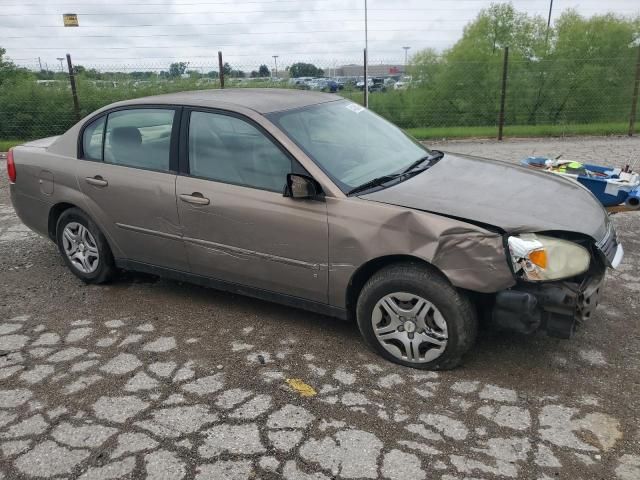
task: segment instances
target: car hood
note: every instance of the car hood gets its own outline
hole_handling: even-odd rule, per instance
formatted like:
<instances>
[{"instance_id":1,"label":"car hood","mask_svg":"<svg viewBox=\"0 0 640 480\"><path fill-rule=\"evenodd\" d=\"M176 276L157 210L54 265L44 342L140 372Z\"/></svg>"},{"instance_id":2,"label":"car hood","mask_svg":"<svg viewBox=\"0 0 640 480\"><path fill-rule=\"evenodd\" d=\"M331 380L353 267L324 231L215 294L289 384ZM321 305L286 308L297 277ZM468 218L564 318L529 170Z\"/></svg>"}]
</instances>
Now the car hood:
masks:
<instances>
[{"instance_id":1,"label":"car hood","mask_svg":"<svg viewBox=\"0 0 640 480\"><path fill-rule=\"evenodd\" d=\"M460 155L446 154L441 160L427 170L393 186L360 196L362 199L412 208L458 218L471 222L491 225L509 233L560 231L576 232L587 235L598 241L605 236L607 229L607 216L605 210L593 195L579 183L553 174L537 171L500 161Z\"/></svg>"}]
</instances>

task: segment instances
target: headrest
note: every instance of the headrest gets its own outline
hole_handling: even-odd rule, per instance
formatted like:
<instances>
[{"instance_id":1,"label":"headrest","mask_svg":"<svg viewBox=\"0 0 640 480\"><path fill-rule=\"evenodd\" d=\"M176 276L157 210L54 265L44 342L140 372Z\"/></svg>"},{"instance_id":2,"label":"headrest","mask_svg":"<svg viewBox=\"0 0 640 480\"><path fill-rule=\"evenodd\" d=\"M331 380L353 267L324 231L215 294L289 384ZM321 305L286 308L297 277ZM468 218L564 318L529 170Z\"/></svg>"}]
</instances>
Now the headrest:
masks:
<instances>
[{"instance_id":1,"label":"headrest","mask_svg":"<svg viewBox=\"0 0 640 480\"><path fill-rule=\"evenodd\" d=\"M140 131L134 127L117 127L112 130L111 135L111 143L124 143L140 145L142 140Z\"/></svg>"}]
</instances>

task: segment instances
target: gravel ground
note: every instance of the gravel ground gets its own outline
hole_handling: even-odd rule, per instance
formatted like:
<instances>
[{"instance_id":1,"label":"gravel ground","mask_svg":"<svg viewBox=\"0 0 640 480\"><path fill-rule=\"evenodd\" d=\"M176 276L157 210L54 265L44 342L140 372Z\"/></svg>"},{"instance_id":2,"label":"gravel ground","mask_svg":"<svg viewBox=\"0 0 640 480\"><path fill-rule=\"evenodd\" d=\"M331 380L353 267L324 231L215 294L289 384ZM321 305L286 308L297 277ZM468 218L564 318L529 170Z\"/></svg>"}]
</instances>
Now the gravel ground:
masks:
<instances>
[{"instance_id":1,"label":"gravel ground","mask_svg":"<svg viewBox=\"0 0 640 480\"><path fill-rule=\"evenodd\" d=\"M388 363L366 349L354 325L269 303L146 276L127 274L109 286L82 285L65 267L53 244L25 229L13 213L4 174L0 182L0 479L51 477L94 479L129 478L167 479L276 479L385 478L402 480L522 478L527 479L640 479L639 385L640 337L638 330L638 275L640 214L618 214L614 220L628 256L619 270L610 274L601 309L571 342L536 335L528 338L485 329L461 369L439 373L421 372ZM609 138L491 142L452 142L434 145L442 149L515 160L533 153L630 162L640 149L640 139Z\"/></svg>"}]
</instances>

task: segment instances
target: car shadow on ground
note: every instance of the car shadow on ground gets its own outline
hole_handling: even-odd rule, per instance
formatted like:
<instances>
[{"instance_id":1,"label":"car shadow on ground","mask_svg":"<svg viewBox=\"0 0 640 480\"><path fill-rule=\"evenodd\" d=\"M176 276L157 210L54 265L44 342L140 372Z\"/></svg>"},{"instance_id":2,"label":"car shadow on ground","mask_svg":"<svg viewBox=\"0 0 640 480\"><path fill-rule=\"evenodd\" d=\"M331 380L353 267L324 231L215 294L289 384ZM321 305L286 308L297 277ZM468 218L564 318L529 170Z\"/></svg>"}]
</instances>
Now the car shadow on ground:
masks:
<instances>
[{"instance_id":1,"label":"car shadow on ground","mask_svg":"<svg viewBox=\"0 0 640 480\"><path fill-rule=\"evenodd\" d=\"M163 304L172 304L176 309L185 311L185 315L189 315L188 329L208 331L217 325L233 324L239 328L251 325L259 326L268 343L277 343L285 333L306 338L315 343L328 343L336 345L335 355L341 355L341 344L346 351L353 352L355 342L360 353L370 352L362 339L355 323L275 303L178 281L171 280L152 275L134 272L124 272L110 285L118 295L133 288L146 288L145 296L161 309ZM514 367L521 372L554 367L554 353L562 349L566 341L549 337L543 333L524 335L498 329L484 320L480 325L477 341L465 358L461 369L479 371L496 371L497 365ZM211 318L220 316L230 320L212 324ZM371 360L376 357L365 356Z\"/></svg>"}]
</instances>

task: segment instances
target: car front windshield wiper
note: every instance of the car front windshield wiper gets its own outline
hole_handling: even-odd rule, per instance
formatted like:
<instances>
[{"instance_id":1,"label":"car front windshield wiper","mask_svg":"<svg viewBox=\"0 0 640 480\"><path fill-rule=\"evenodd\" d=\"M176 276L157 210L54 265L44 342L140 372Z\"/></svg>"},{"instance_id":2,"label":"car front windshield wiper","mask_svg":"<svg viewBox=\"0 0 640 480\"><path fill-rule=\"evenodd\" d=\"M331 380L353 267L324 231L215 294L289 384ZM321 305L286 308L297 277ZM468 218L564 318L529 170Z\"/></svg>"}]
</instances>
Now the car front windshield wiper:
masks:
<instances>
[{"instance_id":1,"label":"car front windshield wiper","mask_svg":"<svg viewBox=\"0 0 640 480\"><path fill-rule=\"evenodd\" d=\"M412 163L412 164L400 173L390 174L378 177L364 183L354 188L347 192L347 195L351 195L360 192L379 186L380 186L393 180L402 180L411 176L413 176L426 170L445 155L444 153L439 151L433 151L432 155L425 156ZM416 168L426 161L429 161L428 165L421 168Z\"/></svg>"},{"instance_id":2,"label":"car front windshield wiper","mask_svg":"<svg viewBox=\"0 0 640 480\"><path fill-rule=\"evenodd\" d=\"M430 166L439 160L444 156L443 152L433 150L431 155L424 156L420 158L408 166L402 173L408 173L410 172L420 165L425 162L429 162L429 166ZM424 171L429 167L427 167L419 170L420 171Z\"/></svg>"},{"instance_id":3,"label":"car front windshield wiper","mask_svg":"<svg viewBox=\"0 0 640 480\"><path fill-rule=\"evenodd\" d=\"M347 195L351 195L356 193L370 189L396 179L406 174L403 173L398 173L396 174L391 174L378 177L364 183L354 188L347 192Z\"/></svg>"}]
</instances>

